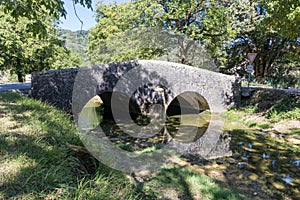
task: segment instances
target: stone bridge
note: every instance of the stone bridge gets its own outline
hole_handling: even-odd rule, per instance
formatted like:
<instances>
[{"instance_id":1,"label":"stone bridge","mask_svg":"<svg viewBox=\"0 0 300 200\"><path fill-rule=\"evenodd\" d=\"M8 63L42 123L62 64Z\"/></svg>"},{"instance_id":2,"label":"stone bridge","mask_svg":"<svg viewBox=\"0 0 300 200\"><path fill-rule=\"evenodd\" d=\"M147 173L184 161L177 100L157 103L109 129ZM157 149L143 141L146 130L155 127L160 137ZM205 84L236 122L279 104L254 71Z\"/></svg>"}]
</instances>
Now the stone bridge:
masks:
<instances>
[{"instance_id":1,"label":"stone bridge","mask_svg":"<svg viewBox=\"0 0 300 200\"><path fill-rule=\"evenodd\" d=\"M145 84L139 85L134 89L144 87L143 95L142 99L136 99L142 107L146 96L153 92L157 91L162 87L167 95L165 105L169 106L176 97L180 97L182 93L190 92L197 93L199 97L199 103L208 106L212 112L223 112L227 109L240 102L241 92L240 82L234 77L202 69L180 64L160 61L130 61L132 62L114 63L90 67L76 68L36 72L32 73L32 77L31 96L48 103L65 111L70 112L72 108L72 96L75 79L78 73L82 74L85 73L85 78L89 78L82 81L82 83L88 83L87 88L82 88L82 98L86 97L91 98L88 94L92 92L100 95L108 92L112 92L117 83L126 73L138 68L138 72L134 73L130 84L134 84L137 79ZM90 88L91 81L95 83L96 88ZM175 84L177 91L173 90ZM184 95L187 99L189 95Z\"/></svg>"},{"instance_id":2,"label":"stone bridge","mask_svg":"<svg viewBox=\"0 0 300 200\"><path fill-rule=\"evenodd\" d=\"M114 110L120 113L125 113L129 110L131 117L135 114L149 114L153 105L160 105L168 116L189 113L197 114L208 110L212 113L221 113L240 102L241 88L239 80L234 77L202 69L174 63L159 61L128 61L128 62L105 64L96 66L38 72L32 74L32 81L31 96L37 99L39 99L68 112L73 111L74 119L78 121L78 115L87 103L96 96L100 97L100 101L105 105L107 115L112 115ZM205 158L217 157L228 153L228 141L224 142L220 133L224 122L218 118L211 117L210 123L204 136L192 143L182 143L175 140L170 141L170 145L184 153L198 154ZM203 146L204 143L208 144L208 148Z\"/></svg>"}]
</instances>

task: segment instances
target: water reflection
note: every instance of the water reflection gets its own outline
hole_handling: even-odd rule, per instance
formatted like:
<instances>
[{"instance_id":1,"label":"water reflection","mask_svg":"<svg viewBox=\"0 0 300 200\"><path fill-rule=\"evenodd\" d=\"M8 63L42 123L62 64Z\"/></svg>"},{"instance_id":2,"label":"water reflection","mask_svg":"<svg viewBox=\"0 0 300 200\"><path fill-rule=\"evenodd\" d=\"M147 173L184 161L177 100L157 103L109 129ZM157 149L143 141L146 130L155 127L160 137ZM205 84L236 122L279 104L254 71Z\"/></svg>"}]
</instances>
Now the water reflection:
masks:
<instances>
[{"instance_id":1,"label":"water reflection","mask_svg":"<svg viewBox=\"0 0 300 200\"><path fill-rule=\"evenodd\" d=\"M299 199L300 195L299 189L300 187L300 164L299 151L288 146L287 142L282 142L279 137L278 142L273 138L269 138L266 131L263 135L262 133L246 127L236 127L236 125L228 122L225 128L231 137L230 149L234 152L232 156L224 159L227 170L231 170L235 172L235 174L243 174L248 173L256 176L251 176L250 180L253 181L252 177L255 177L255 181L259 182L266 192L274 193L278 193L278 190L282 191L296 199Z\"/></svg>"},{"instance_id":2,"label":"water reflection","mask_svg":"<svg viewBox=\"0 0 300 200\"><path fill-rule=\"evenodd\" d=\"M300 167L300 160L297 160L293 162L294 165L298 167L299 165Z\"/></svg>"},{"instance_id":3,"label":"water reflection","mask_svg":"<svg viewBox=\"0 0 300 200\"><path fill-rule=\"evenodd\" d=\"M178 115L172 116L167 119L166 126L167 132L176 140L183 143L188 143L197 141L197 140L203 136L207 129L209 125L210 119L211 118L210 113L203 113L199 114L188 114Z\"/></svg>"},{"instance_id":4,"label":"water reflection","mask_svg":"<svg viewBox=\"0 0 300 200\"><path fill-rule=\"evenodd\" d=\"M291 184L293 180L290 176L291 175L286 175L283 179L286 184Z\"/></svg>"},{"instance_id":5,"label":"water reflection","mask_svg":"<svg viewBox=\"0 0 300 200\"><path fill-rule=\"evenodd\" d=\"M146 126L149 122L149 117L143 115L135 116L134 120L129 119L128 121L122 119L122 125L120 122L116 123L110 113L107 109L110 109L109 106L105 105L99 96L96 96L89 101L84 107L79 115L78 125L80 129L85 131L92 130L100 125L106 136L115 144L128 151L140 150L155 145L166 144L170 137L182 143L186 143L195 142L204 135L210 123L211 115L209 112L205 111L198 114L185 114L170 116L168 117L162 130L155 134L145 138L131 137L135 134L130 134L131 126ZM126 126L126 133L123 131Z\"/></svg>"}]
</instances>

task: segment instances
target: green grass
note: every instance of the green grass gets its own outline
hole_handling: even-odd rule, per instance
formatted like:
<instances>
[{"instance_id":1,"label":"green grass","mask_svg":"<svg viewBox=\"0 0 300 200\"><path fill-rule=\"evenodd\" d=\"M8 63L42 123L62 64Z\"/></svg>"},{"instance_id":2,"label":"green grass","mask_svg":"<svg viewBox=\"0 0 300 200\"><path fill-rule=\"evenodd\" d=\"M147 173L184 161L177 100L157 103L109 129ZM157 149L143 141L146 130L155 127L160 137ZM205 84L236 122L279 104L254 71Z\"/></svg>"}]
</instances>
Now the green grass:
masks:
<instances>
[{"instance_id":1,"label":"green grass","mask_svg":"<svg viewBox=\"0 0 300 200\"><path fill-rule=\"evenodd\" d=\"M196 199L200 196L204 199L240 199L237 194L232 191L224 189L211 179L198 173L194 172L187 168L164 168L159 171L157 176L153 176L142 184L135 182L129 175L109 168L102 165L89 154L79 151L75 151L70 147L83 148L77 131L68 115L50 106L39 101L27 98L15 93L0 93L0 156L0 199L120 199L160 199L163 193L162 189L174 189L181 196L185 196ZM158 147L151 147L140 152L143 153L154 151Z\"/></svg>"},{"instance_id":2,"label":"green grass","mask_svg":"<svg viewBox=\"0 0 300 200\"><path fill-rule=\"evenodd\" d=\"M177 167L171 166L160 169L156 177L155 177L143 187L148 188L155 188L156 191L162 191L160 194L161 198L172 198L170 196L174 195L180 199L201 199L205 200L214 199L229 199L227 200L243 199L241 196L234 192L224 188L215 183L213 179L195 172L187 167Z\"/></svg>"},{"instance_id":3,"label":"green grass","mask_svg":"<svg viewBox=\"0 0 300 200\"><path fill-rule=\"evenodd\" d=\"M46 198L65 199L118 199L122 198L131 199L139 199L140 194L137 194L128 180L124 175L107 168L98 169L99 163L95 160L93 165L88 166L90 170L83 170L87 167L82 159L68 148L67 144L83 146L77 132L73 124L68 116L62 112L38 101L27 98L14 93L0 94L0 107L1 111L0 124L0 148L1 152L0 163L0 199L42 199Z\"/></svg>"},{"instance_id":4,"label":"green grass","mask_svg":"<svg viewBox=\"0 0 300 200\"><path fill-rule=\"evenodd\" d=\"M225 113L224 116L229 120L243 122L248 119L252 116L258 116L264 118L264 122L261 123L256 121L251 120L246 122L247 127L256 127L266 129L272 127L273 122L279 122L285 120L300 120L300 98L292 94L290 94L280 91L271 91L259 90L254 93L251 98L247 100L243 100L239 107L235 107Z\"/></svg>"}]
</instances>

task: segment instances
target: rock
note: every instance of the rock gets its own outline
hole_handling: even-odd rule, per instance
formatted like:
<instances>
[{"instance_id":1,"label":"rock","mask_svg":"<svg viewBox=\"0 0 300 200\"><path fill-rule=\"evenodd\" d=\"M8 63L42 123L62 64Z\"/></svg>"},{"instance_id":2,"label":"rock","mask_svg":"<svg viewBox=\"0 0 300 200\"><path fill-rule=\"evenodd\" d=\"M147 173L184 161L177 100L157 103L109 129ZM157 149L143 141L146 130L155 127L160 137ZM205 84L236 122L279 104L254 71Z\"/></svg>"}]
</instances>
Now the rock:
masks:
<instances>
[{"instance_id":1,"label":"rock","mask_svg":"<svg viewBox=\"0 0 300 200\"><path fill-rule=\"evenodd\" d=\"M247 163L243 162L239 162L236 164L236 168L237 167L242 169L247 167L249 165Z\"/></svg>"},{"instance_id":2,"label":"rock","mask_svg":"<svg viewBox=\"0 0 300 200\"><path fill-rule=\"evenodd\" d=\"M223 164L224 164L224 160L220 158L219 157L216 161L216 163L220 165Z\"/></svg>"},{"instance_id":3,"label":"rock","mask_svg":"<svg viewBox=\"0 0 300 200\"><path fill-rule=\"evenodd\" d=\"M235 159L231 158L230 160L229 158L229 163L232 164L236 164L237 162Z\"/></svg>"},{"instance_id":4,"label":"rock","mask_svg":"<svg viewBox=\"0 0 300 200\"><path fill-rule=\"evenodd\" d=\"M235 154L232 156L234 160L237 160L240 156L240 154L236 154L238 153Z\"/></svg>"},{"instance_id":5,"label":"rock","mask_svg":"<svg viewBox=\"0 0 300 200\"><path fill-rule=\"evenodd\" d=\"M280 190L284 190L285 188L284 184L279 182L273 182L272 184L276 189Z\"/></svg>"},{"instance_id":6,"label":"rock","mask_svg":"<svg viewBox=\"0 0 300 200\"><path fill-rule=\"evenodd\" d=\"M259 178L258 175L257 175L253 173L251 173L248 177L249 179L254 181L258 179Z\"/></svg>"}]
</instances>

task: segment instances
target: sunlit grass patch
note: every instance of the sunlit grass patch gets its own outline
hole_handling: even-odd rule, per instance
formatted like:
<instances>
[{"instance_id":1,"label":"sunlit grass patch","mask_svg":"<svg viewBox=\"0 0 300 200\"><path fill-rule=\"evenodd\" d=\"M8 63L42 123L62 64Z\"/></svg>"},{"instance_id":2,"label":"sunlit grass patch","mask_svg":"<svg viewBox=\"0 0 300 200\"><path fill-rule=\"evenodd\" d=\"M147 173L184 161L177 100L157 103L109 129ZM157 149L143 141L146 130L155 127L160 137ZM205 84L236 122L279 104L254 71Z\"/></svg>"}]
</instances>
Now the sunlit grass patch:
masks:
<instances>
[{"instance_id":1,"label":"sunlit grass patch","mask_svg":"<svg viewBox=\"0 0 300 200\"><path fill-rule=\"evenodd\" d=\"M13 178L18 175L18 172L28 167L34 167L36 164L34 160L30 160L26 155L19 155L18 157L8 160L9 159L5 160L1 159L0 172L0 184L2 184L8 180L12 179Z\"/></svg>"},{"instance_id":2,"label":"sunlit grass patch","mask_svg":"<svg viewBox=\"0 0 300 200\"><path fill-rule=\"evenodd\" d=\"M68 198L75 199L142 199L144 194L138 194L138 192L134 189L132 184L129 180L124 178L124 174L110 169L106 167L100 167L97 172L94 176L87 180L81 180L78 184L76 188L73 188L74 192L72 192L72 195L69 195Z\"/></svg>"},{"instance_id":3,"label":"sunlit grass patch","mask_svg":"<svg viewBox=\"0 0 300 200\"><path fill-rule=\"evenodd\" d=\"M244 199L236 193L232 191L226 189L218 185L213 179L201 174L197 173L193 171L187 167L176 167L170 166L161 169L156 176L152 178L152 179L145 187L151 188L155 188L155 190L161 191L161 198L166 198L166 191L174 191L176 194L176 198L183 199Z\"/></svg>"},{"instance_id":4,"label":"sunlit grass patch","mask_svg":"<svg viewBox=\"0 0 300 200\"><path fill-rule=\"evenodd\" d=\"M298 128L293 128L291 129L289 134L292 135L300 135L300 127Z\"/></svg>"}]
</instances>

